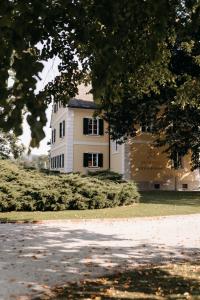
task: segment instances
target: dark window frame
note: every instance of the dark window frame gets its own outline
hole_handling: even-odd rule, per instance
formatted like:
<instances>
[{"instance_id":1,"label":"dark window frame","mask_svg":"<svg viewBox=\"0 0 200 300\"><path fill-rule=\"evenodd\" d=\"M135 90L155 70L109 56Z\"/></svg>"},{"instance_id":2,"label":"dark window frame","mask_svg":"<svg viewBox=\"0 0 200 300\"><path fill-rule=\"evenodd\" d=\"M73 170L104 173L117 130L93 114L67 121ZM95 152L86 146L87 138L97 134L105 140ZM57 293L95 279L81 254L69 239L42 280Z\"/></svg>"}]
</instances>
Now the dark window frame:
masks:
<instances>
[{"instance_id":1,"label":"dark window frame","mask_svg":"<svg viewBox=\"0 0 200 300\"><path fill-rule=\"evenodd\" d=\"M103 153L94 152L90 152L88 153L84 153L83 156L83 166L89 168L102 168L103 166ZM89 159L91 163L90 164L89 166Z\"/></svg>"},{"instance_id":2,"label":"dark window frame","mask_svg":"<svg viewBox=\"0 0 200 300\"><path fill-rule=\"evenodd\" d=\"M83 118L83 133L84 135L95 136L99 136L104 135L104 120L101 118L87 117L89 118Z\"/></svg>"}]
</instances>

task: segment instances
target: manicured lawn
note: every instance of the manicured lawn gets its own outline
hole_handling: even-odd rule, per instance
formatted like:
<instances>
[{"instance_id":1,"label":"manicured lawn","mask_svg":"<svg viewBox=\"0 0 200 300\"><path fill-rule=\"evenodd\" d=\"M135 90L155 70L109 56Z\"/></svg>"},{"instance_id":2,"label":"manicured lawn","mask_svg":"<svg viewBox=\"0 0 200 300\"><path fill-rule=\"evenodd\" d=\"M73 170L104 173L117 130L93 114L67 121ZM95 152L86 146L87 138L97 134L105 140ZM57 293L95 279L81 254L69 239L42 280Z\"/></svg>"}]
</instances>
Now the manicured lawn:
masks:
<instances>
[{"instance_id":1,"label":"manicured lawn","mask_svg":"<svg viewBox=\"0 0 200 300\"><path fill-rule=\"evenodd\" d=\"M113 218L121 218L144 217L174 215L189 214L200 213L200 192L162 192L157 191L153 192L143 192L141 195L140 203L127 207L121 207L105 209L91 210L62 211L54 212L18 212L0 213L0 221L34 221L45 220L68 219L80 219Z\"/></svg>"},{"instance_id":2,"label":"manicured lawn","mask_svg":"<svg viewBox=\"0 0 200 300\"><path fill-rule=\"evenodd\" d=\"M200 299L200 268L199 264L183 263L185 264L173 264L157 267L149 266L151 267L146 266L129 271L117 272L113 275L91 280L84 280L79 283L72 283L64 289L55 289L54 291L55 295L54 300L74 299L94 299L98 300L125 299L158 299L162 300L167 299Z\"/></svg>"}]
</instances>

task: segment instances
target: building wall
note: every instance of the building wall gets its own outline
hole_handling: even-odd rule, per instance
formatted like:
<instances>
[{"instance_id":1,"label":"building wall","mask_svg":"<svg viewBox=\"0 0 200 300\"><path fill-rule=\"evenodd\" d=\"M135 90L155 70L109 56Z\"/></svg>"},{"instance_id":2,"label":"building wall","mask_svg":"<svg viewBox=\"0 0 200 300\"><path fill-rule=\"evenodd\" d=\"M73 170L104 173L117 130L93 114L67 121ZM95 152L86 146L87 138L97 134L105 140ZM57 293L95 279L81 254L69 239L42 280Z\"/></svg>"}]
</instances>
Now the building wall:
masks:
<instances>
[{"instance_id":1,"label":"building wall","mask_svg":"<svg viewBox=\"0 0 200 300\"><path fill-rule=\"evenodd\" d=\"M116 147L116 143L115 141L111 141L110 152L111 159L110 164L111 171L113 171L124 175L125 170L124 169L124 145L117 145L117 149Z\"/></svg>"},{"instance_id":2,"label":"building wall","mask_svg":"<svg viewBox=\"0 0 200 300\"><path fill-rule=\"evenodd\" d=\"M108 146L102 146L84 145L74 145L73 153L74 159L74 164L73 171L76 172L80 172L87 175L88 171L96 171L100 169L98 168L94 168L84 167L83 164L83 154L86 153L90 152L91 153L102 153L103 155L103 168L101 169L108 169L109 165Z\"/></svg>"},{"instance_id":3,"label":"building wall","mask_svg":"<svg viewBox=\"0 0 200 300\"><path fill-rule=\"evenodd\" d=\"M123 174L125 179L131 179L138 183L139 188L145 190L155 189L155 185L160 185L160 189L165 190L183 190L183 184L188 184L188 190L196 190L200 188L200 175L198 170L191 172L190 167L190 157L183 157L183 169L173 170L172 163L165 153L163 153L163 149L153 147L152 143L153 139L151 134L138 131L138 135L134 139L130 139L126 144L118 145L116 151L115 142L111 141L110 156L111 159L110 164L111 170ZM80 172L86 174L90 170L97 170L94 168L83 167L83 153L103 153L103 169L109 169L109 145L108 126L104 121L104 136L99 136L83 135L83 118L92 117L95 111L91 109L69 108L60 107L56 113L52 113L51 128L56 130L56 143L51 145L51 158L63 154L65 155L64 168L58 169L62 172ZM59 123L65 120L66 127L65 130L65 137L59 138Z\"/></svg>"},{"instance_id":4,"label":"building wall","mask_svg":"<svg viewBox=\"0 0 200 300\"><path fill-rule=\"evenodd\" d=\"M94 110L90 109L68 108L67 106L66 108L60 107L56 113L52 113L51 126L52 130L56 129L56 143L51 145L51 158L60 155L64 153L64 168L57 168L56 170L63 172L77 172L86 173L90 170L96 170L101 168L89 168L83 166L83 153L103 153L103 166L101 169L109 169L109 149L108 128L106 123L104 121L104 135L100 136L92 135L94 136L83 134L83 118L91 118L94 114ZM59 123L63 121L65 119L65 136L61 138L59 136Z\"/></svg>"},{"instance_id":5,"label":"building wall","mask_svg":"<svg viewBox=\"0 0 200 300\"><path fill-rule=\"evenodd\" d=\"M81 109L77 108L73 109L74 113L74 133L73 140L74 138L73 145L74 143L73 150L73 170L76 172L81 172L85 174L90 170L98 170L95 168L87 168L83 166L83 153L103 153L103 169L109 169L109 147L108 128L106 123L104 121L104 135L100 136L96 136L86 135L83 134L83 118L91 118L94 114L94 110L90 109Z\"/></svg>"},{"instance_id":6,"label":"building wall","mask_svg":"<svg viewBox=\"0 0 200 300\"><path fill-rule=\"evenodd\" d=\"M67 135L67 131L65 127L65 136L61 138L59 136L59 122L60 124L64 119L66 124L68 110L66 109L68 108L60 107L59 107L57 112L55 113L52 112L51 123L51 130L57 129L56 130L56 142L52 144L51 142L50 159L59 155L64 154L64 168L60 168L55 170L61 170L59 171L64 172L66 169L66 153ZM51 163L50 166L51 168Z\"/></svg>"},{"instance_id":7,"label":"building wall","mask_svg":"<svg viewBox=\"0 0 200 300\"><path fill-rule=\"evenodd\" d=\"M130 153L129 152L130 158L129 162L130 166L131 178L137 183L140 189L145 190L151 189L155 189L155 184L160 184L160 189L165 190L185 190L183 184L188 184L188 190L197 190L200 186L200 176L198 170L191 172L190 167L190 156L183 157L183 168L176 170L172 167L172 162L163 151L165 149L159 148L154 148L151 142L153 140L149 134L142 134L135 138L129 143Z\"/></svg>"},{"instance_id":8,"label":"building wall","mask_svg":"<svg viewBox=\"0 0 200 300\"><path fill-rule=\"evenodd\" d=\"M84 135L83 132L83 119L86 118L92 118L94 114L94 110L92 109L86 109L74 108L74 141L91 143L108 143L108 127L106 123L104 121L104 135L100 136L90 135Z\"/></svg>"}]
</instances>

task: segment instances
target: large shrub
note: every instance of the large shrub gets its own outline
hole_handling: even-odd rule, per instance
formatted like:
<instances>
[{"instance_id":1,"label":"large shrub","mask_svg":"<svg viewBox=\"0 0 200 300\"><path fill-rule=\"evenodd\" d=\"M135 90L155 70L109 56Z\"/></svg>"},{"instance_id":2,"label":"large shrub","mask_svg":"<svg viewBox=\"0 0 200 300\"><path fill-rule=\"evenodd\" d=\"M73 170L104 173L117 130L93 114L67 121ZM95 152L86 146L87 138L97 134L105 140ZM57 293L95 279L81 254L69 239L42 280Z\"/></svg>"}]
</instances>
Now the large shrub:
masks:
<instances>
[{"instance_id":1,"label":"large shrub","mask_svg":"<svg viewBox=\"0 0 200 300\"><path fill-rule=\"evenodd\" d=\"M110 180L118 182L122 181L122 174L119 174L119 173L107 170L100 170L96 171L91 171L87 174L90 176L93 176L99 179L106 180Z\"/></svg>"},{"instance_id":2,"label":"large shrub","mask_svg":"<svg viewBox=\"0 0 200 300\"><path fill-rule=\"evenodd\" d=\"M139 197L135 184L126 182L114 182L110 180L104 180L89 176L85 176L78 174L55 174L29 169L24 169L23 167L8 161L0 161L0 211L10 211L14 210L21 211L43 211L47 210L52 211L71 209L93 209L129 205L138 201Z\"/></svg>"}]
</instances>

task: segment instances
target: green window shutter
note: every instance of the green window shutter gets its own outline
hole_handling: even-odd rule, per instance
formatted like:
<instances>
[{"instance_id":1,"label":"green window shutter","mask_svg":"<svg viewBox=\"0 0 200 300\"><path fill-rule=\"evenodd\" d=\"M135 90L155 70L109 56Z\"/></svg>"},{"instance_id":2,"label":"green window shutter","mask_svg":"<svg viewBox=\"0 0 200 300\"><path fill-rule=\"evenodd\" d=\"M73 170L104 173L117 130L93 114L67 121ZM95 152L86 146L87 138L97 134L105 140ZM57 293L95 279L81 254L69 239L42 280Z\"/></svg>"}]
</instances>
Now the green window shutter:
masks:
<instances>
[{"instance_id":1,"label":"green window shutter","mask_svg":"<svg viewBox=\"0 0 200 300\"><path fill-rule=\"evenodd\" d=\"M103 119L99 119L99 135L104 135L104 120Z\"/></svg>"},{"instance_id":2,"label":"green window shutter","mask_svg":"<svg viewBox=\"0 0 200 300\"><path fill-rule=\"evenodd\" d=\"M83 165L84 167L88 167L88 153L84 153L83 156Z\"/></svg>"},{"instance_id":3,"label":"green window shutter","mask_svg":"<svg viewBox=\"0 0 200 300\"><path fill-rule=\"evenodd\" d=\"M59 123L59 137L62 138L62 123Z\"/></svg>"},{"instance_id":4,"label":"green window shutter","mask_svg":"<svg viewBox=\"0 0 200 300\"><path fill-rule=\"evenodd\" d=\"M100 153L98 155L98 167L103 167L103 155L104 154Z\"/></svg>"},{"instance_id":5,"label":"green window shutter","mask_svg":"<svg viewBox=\"0 0 200 300\"><path fill-rule=\"evenodd\" d=\"M86 135L88 134L88 118L83 118L83 134Z\"/></svg>"}]
</instances>

